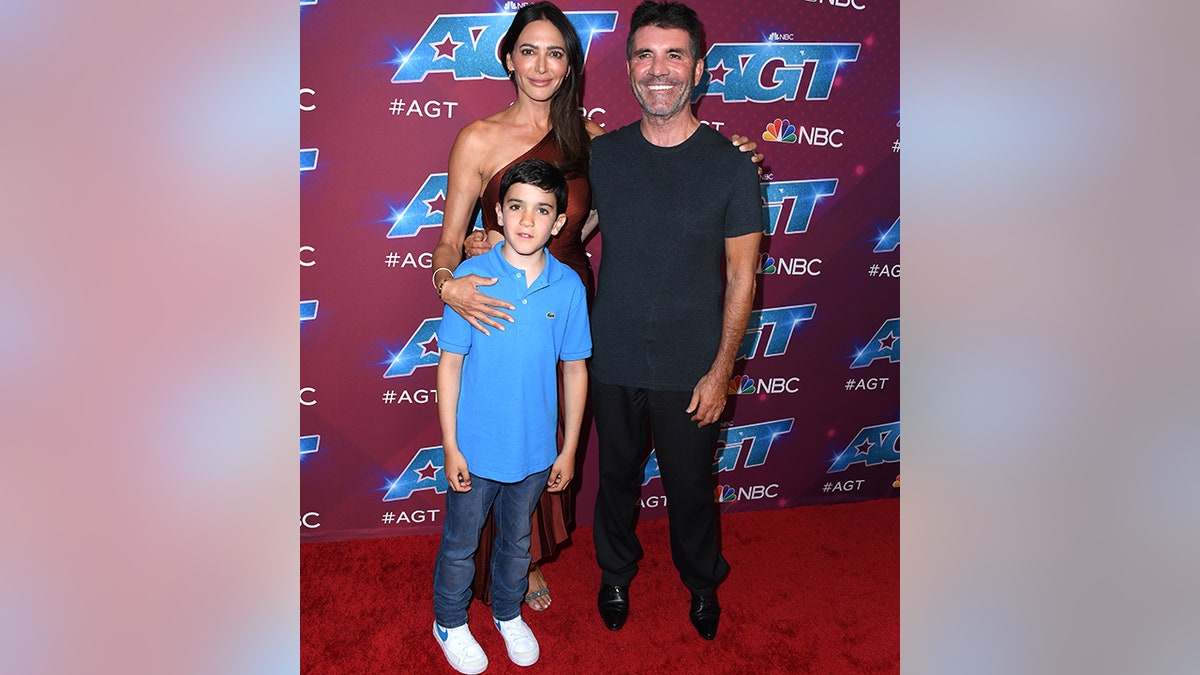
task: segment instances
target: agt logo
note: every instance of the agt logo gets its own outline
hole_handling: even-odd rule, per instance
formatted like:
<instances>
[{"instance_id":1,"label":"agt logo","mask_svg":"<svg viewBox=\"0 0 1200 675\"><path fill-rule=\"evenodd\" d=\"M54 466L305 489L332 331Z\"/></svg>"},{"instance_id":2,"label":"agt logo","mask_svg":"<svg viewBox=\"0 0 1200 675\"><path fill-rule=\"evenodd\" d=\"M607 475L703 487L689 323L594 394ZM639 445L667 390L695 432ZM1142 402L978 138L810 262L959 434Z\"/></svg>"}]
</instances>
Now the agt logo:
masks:
<instances>
[{"instance_id":1,"label":"agt logo","mask_svg":"<svg viewBox=\"0 0 1200 675\"><path fill-rule=\"evenodd\" d=\"M410 202L398 213L394 207L390 217L384 221L393 223L386 238L413 237L422 229L429 227L440 227L443 222L444 210L448 179L446 172L429 175ZM473 227L483 228L481 214L476 214Z\"/></svg>"},{"instance_id":2,"label":"agt logo","mask_svg":"<svg viewBox=\"0 0 1200 675\"><path fill-rule=\"evenodd\" d=\"M692 99L697 100L702 96L720 95L723 102L738 102L769 103L782 100L793 101L798 97L807 64L813 62L812 74L805 95L806 100L827 100L839 68L845 63L856 61L861 45L857 43L768 43L715 44L710 47L704 62L709 65Z\"/></svg>"},{"instance_id":3,"label":"agt logo","mask_svg":"<svg viewBox=\"0 0 1200 675\"><path fill-rule=\"evenodd\" d=\"M781 223L785 234L802 233L807 231L816 204L820 198L835 195L838 180L834 179L811 179L813 180L779 181L760 184L761 198L763 203L764 231L766 235L774 235Z\"/></svg>"},{"instance_id":4,"label":"agt logo","mask_svg":"<svg viewBox=\"0 0 1200 675\"><path fill-rule=\"evenodd\" d=\"M763 353L765 357L778 356L786 353L791 336L801 323L812 319L815 313L816 304L798 305L752 311L747 329L736 359L752 359L757 353L765 330L769 334Z\"/></svg>"},{"instance_id":5,"label":"agt logo","mask_svg":"<svg viewBox=\"0 0 1200 675\"><path fill-rule=\"evenodd\" d=\"M512 14L498 14L438 15L412 49L406 55L398 50L392 62L398 67L391 79L392 83L422 82L430 72L452 72L454 80L507 79L505 69L498 57L499 43L512 21ZM585 62L593 38L600 33L612 32L615 27L618 13L614 11L565 12L579 36Z\"/></svg>"},{"instance_id":6,"label":"agt logo","mask_svg":"<svg viewBox=\"0 0 1200 675\"><path fill-rule=\"evenodd\" d=\"M300 171L307 171L316 170L318 161L319 148L313 148L309 149L300 149Z\"/></svg>"},{"instance_id":7,"label":"agt logo","mask_svg":"<svg viewBox=\"0 0 1200 675\"><path fill-rule=\"evenodd\" d=\"M309 436L301 436L299 440L300 446L299 452L302 460L303 460L305 456L314 453L319 452L320 448L320 435L311 435Z\"/></svg>"},{"instance_id":8,"label":"agt logo","mask_svg":"<svg viewBox=\"0 0 1200 675\"><path fill-rule=\"evenodd\" d=\"M886 358L890 364L900 362L900 321L898 317L885 321L865 347L858 352L850 368L857 368L866 367L876 360Z\"/></svg>"},{"instance_id":9,"label":"agt logo","mask_svg":"<svg viewBox=\"0 0 1200 675\"><path fill-rule=\"evenodd\" d=\"M783 419L728 428L723 430L720 437L713 467L713 474L737 469L743 450L745 451L745 460L742 466L748 468L765 464L772 444L781 436L791 431L794 418ZM661 477L656 452L652 450L644 469L642 486L647 485L651 480Z\"/></svg>"},{"instance_id":10,"label":"agt logo","mask_svg":"<svg viewBox=\"0 0 1200 675\"><path fill-rule=\"evenodd\" d=\"M873 250L874 253L884 253L894 251L900 244L900 218L897 218L887 231L880 235Z\"/></svg>"},{"instance_id":11,"label":"agt logo","mask_svg":"<svg viewBox=\"0 0 1200 675\"><path fill-rule=\"evenodd\" d=\"M765 498L778 498L778 484L764 485L759 485L736 488L731 486L717 485L715 489L715 501L719 503L728 503L738 501L758 500Z\"/></svg>"},{"instance_id":12,"label":"agt logo","mask_svg":"<svg viewBox=\"0 0 1200 675\"><path fill-rule=\"evenodd\" d=\"M449 489L444 470L444 454L443 445L419 449L398 477L387 485L387 490L382 501L386 502L400 500L409 498L414 492L431 489L437 494L443 494Z\"/></svg>"},{"instance_id":13,"label":"agt logo","mask_svg":"<svg viewBox=\"0 0 1200 675\"><path fill-rule=\"evenodd\" d=\"M424 320L399 352L391 356L388 362L388 367L383 376L387 378L406 376L411 375L418 367L436 366L440 356L440 350L437 340L437 332L440 327L441 316Z\"/></svg>"},{"instance_id":14,"label":"agt logo","mask_svg":"<svg viewBox=\"0 0 1200 675\"><path fill-rule=\"evenodd\" d=\"M831 130L823 127L800 127L799 135L797 135L795 126L787 119L776 118L773 122L769 123L762 135L763 140L771 142L817 146L827 146L840 148L844 145L835 138L845 133L840 129Z\"/></svg>"},{"instance_id":15,"label":"agt logo","mask_svg":"<svg viewBox=\"0 0 1200 675\"><path fill-rule=\"evenodd\" d=\"M799 393L799 378L795 377L787 378L780 377L755 380L745 375L732 377L727 384L727 394L734 395L770 394Z\"/></svg>"},{"instance_id":16,"label":"agt logo","mask_svg":"<svg viewBox=\"0 0 1200 675\"><path fill-rule=\"evenodd\" d=\"M884 463L894 463L900 460L899 438L900 434L900 422L890 423L863 428L843 451L836 457L827 473L841 472L852 466L859 464L873 466Z\"/></svg>"}]
</instances>

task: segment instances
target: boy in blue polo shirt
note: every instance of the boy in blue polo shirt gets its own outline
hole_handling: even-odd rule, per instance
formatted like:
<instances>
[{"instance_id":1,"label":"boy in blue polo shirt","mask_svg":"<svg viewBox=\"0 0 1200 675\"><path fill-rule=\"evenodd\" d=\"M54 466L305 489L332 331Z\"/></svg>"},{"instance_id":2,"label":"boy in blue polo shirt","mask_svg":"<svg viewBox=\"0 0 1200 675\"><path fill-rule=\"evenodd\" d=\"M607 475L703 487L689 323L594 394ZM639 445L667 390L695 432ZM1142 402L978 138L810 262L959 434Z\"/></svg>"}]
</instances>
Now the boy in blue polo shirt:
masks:
<instances>
[{"instance_id":1,"label":"boy in blue polo shirt","mask_svg":"<svg viewBox=\"0 0 1200 675\"><path fill-rule=\"evenodd\" d=\"M493 552L493 578L490 590L494 623L504 639L510 659L519 666L530 666L539 659L539 645L520 615L530 560L529 543L533 508L544 488L562 489L572 479L587 390L587 359L592 351L585 289L577 273L545 251L546 244L566 223L567 183L561 172L543 160L526 160L511 167L501 178L497 211L505 240L486 254L462 261L454 276L471 274L498 279L488 292L513 304L513 325L485 336L447 306L437 335L441 352L437 374L438 410L443 438L445 475L449 486L442 536L434 569L434 634L450 665L463 674L481 673L488 660L467 626L476 548L489 508L495 511L496 537ZM556 368L562 360L564 434L561 451L557 447L558 398Z\"/></svg>"}]
</instances>

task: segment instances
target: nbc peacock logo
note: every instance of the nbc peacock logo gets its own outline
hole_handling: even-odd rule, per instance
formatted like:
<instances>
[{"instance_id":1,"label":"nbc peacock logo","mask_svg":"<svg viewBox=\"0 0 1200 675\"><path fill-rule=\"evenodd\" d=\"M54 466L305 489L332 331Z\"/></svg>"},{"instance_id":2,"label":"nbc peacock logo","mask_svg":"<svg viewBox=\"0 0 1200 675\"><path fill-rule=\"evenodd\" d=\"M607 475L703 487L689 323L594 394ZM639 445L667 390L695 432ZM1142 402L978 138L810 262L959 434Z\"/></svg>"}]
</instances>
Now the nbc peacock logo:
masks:
<instances>
[{"instance_id":1,"label":"nbc peacock logo","mask_svg":"<svg viewBox=\"0 0 1200 675\"><path fill-rule=\"evenodd\" d=\"M763 140L772 142L785 143L797 143L797 138L795 126L787 119L776 118L774 121L768 124L766 130L762 135Z\"/></svg>"},{"instance_id":2,"label":"nbc peacock logo","mask_svg":"<svg viewBox=\"0 0 1200 675\"><path fill-rule=\"evenodd\" d=\"M757 272L759 274L773 274L777 271L776 260L767 253L760 253L760 260Z\"/></svg>"},{"instance_id":3,"label":"nbc peacock logo","mask_svg":"<svg viewBox=\"0 0 1200 675\"><path fill-rule=\"evenodd\" d=\"M717 503L724 503L736 501L736 491L732 486L717 485L715 489L715 495Z\"/></svg>"},{"instance_id":4,"label":"nbc peacock logo","mask_svg":"<svg viewBox=\"0 0 1200 675\"><path fill-rule=\"evenodd\" d=\"M727 395L752 394L756 392L754 380L745 375L737 376L730 379L727 385Z\"/></svg>"}]
</instances>

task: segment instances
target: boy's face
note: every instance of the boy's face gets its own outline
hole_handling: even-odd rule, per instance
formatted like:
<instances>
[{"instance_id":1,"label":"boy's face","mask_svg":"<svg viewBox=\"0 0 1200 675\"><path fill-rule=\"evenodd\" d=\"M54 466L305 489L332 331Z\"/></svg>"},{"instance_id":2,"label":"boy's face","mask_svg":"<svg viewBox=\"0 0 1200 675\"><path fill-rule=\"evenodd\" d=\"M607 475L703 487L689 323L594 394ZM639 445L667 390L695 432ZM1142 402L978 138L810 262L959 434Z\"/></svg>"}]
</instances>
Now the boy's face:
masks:
<instances>
[{"instance_id":1,"label":"boy's face","mask_svg":"<svg viewBox=\"0 0 1200 675\"><path fill-rule=\"evenodd\" d=\"M566 222L566 214L558 214L554 195L535 186L524 183L515 183L509 187L502 203L496 206L499 224L501 224L506 245L518 254L526 256L535 254L544 248L552 235L556 235Z\"/></svg>"}]
</instances>

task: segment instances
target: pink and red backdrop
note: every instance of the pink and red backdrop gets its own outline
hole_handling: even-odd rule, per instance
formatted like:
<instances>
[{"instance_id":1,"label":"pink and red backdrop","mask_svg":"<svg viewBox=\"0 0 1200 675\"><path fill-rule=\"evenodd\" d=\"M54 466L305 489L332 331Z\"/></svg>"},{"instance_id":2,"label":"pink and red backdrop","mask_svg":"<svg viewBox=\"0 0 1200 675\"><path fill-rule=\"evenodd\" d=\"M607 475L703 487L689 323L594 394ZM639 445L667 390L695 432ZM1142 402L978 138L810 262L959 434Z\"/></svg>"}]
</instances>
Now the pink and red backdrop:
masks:
<instances>
[{"instance_id":1,"label":"pink and red backdrop","mask_svg":"<svg viewBox=\"0 0 1200 675\"><path fill-rule=\"evenodd\" d=\"M755 310L741 350L715 463L718 501L725 512L892 497L899 495L899 3L876 0L812 0L785 2L695 0L691 3L705 23L709 46L695 111L700 119L726 134L750 135L765 155L762 183L764 233ZM301 429L301 536L303 541L440 533L445 486L436 406L437 327L442 309L430 283L430 252L439 237L448 153L459 128L512 102L513 92L495 52L518 4L464 0L397 2L301 1ZM598 124L612 130L639 119L624 68L624 47L634 0L565 0L559 4L577 28L586 51L584 109ZM595 492L595 434L590 432L577 477L577 525L590 525ZM665 518L666 509L652 455L647 464L642 518ZM588 247L595 268L602 264L603 224Z\"/></svg>"}]
</instances>

